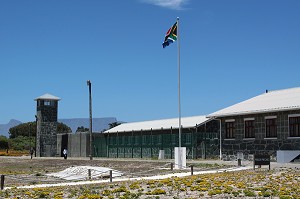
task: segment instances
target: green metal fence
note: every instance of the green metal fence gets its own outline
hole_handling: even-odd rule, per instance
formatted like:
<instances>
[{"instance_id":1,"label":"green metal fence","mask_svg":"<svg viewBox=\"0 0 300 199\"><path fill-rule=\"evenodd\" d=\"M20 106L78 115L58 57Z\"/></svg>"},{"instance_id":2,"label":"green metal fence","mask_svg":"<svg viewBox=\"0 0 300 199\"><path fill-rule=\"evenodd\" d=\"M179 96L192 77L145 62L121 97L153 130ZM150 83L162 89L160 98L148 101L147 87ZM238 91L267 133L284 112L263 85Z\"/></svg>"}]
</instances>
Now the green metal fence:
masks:
<instances>
[{"instance_id":1,"label":"green metal fence","mask_svg":"<svg viewBox=\"0 0 300 199\"><path fill-rule=\"evenodd\" d=\"M166 159L174 159L174 147L178 147L178 130L170 129L166 130L162 129L161 130L151 131L144 131L130 132L116 133L94 134L93 142L94 148L94 156L97 157L122 158L158 158L159 150L164 150ZM182 129L182 135L181 146L186 148L188 159L204 158L218 156L219 150L219 143L218 130L207 132L208 129L194 128L192 129Z\"/></svg>"}]
</instances>

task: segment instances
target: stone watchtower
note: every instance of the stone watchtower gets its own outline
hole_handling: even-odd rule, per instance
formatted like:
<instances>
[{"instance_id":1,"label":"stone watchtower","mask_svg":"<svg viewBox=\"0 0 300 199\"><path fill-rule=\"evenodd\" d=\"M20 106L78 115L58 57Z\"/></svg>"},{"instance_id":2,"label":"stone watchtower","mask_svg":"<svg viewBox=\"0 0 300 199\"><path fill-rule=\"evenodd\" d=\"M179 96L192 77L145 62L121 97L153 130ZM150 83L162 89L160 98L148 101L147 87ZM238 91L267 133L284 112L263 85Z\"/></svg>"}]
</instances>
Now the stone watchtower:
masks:
<instances>
[{"instance_id":1,"label":"stone watchtower","mask_svg":"<svg viewBox=\"0 0 300 199\"><path fill-rule=\"evenodd\" d=\"M36 146L36 156L39 157L52 157L56 155L57 151L57 125L58 101L61 99L57 97L49 94L45 94L35 99L36 102L37 100L37 110L36 117L37 123Z\"/></svg>"}]
</instances>

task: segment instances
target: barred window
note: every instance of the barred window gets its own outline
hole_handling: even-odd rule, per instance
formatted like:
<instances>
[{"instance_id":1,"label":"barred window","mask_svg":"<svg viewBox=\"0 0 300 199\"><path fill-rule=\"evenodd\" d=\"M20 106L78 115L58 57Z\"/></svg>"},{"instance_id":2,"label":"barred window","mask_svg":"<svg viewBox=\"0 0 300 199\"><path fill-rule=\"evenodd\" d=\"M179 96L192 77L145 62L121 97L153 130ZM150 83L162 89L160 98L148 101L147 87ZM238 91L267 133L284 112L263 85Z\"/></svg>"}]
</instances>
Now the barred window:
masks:
<instances>
[{"instance_id":1,"label":"barred window","mask_svg":"<svg viewBox=\"0 0 300 199\"><path fill-rule=\"evenodd\" d=\"M246 120L245 122L244 120L245 128L245 138L255 138L254 125L254 120Z\"/></svg>"},{"instance_id":2,"label":"barred window","mask_svg":"<svg viewBox=\"0 0 300 199\"><path fill-rule=\"evenodd\" d=\"M300 137L300 116L298 117L289 117L289 131L290 137Z\"/></svg>"},{"instance_id":3,"label":"barred window","mask_svg":"<svg viewBox=\"0 0 300 199\"><path fill-rule=\"evenodd\" d=\"M171 142L173 145L177 143L176 137L178 137L174 134L171 134Z\"/></svg>"},{"instance_id":4,"label":"barred window","mask_svg":"<svg viewBox=\"0 0 300 199\"><path fill-rule=\"evenodd\" d=\"M157 136L158 140L157 138L157 143L160 144L162 143L162 135L159 135Z\"/></svg>"},{"instance_id":5,"label":"barred window","mask_svg":"<svg viewBox=\"0 0 300 199\"><path fill-rule=\"evenodd\" d=\"M276 122L276 118L271 118L273 119L267 119L265 120L266 126L266 137L268 138L277 137L277 129Z\"/></svg>"},{"instance_id":6,"label":"barred window","mask_svg":"<svg viewBox=\"0 0 300 199\"><path fill-rule=\"evenodd\" d=\"M140 139L139 138L141 137L137 136L134 136L134 143L135 145L139 145L140 143Z\"/></svg>"},{"instance_id":7,"label":"barred window","mask_svg":"<svg viewBox=\"0 0 300 199\"><path fill-rule=\"evenodd\" d=\"M226 133L225 138L228 139L235 138L235 129L234 122L225 122L225 131Z\"/></svg>"},{"instance_id":8,"label":"barred window","mask_svg":"<svg viewBox=\"0 0 300 199\"><path fill-rule=\"evenodd\" d=\"M54 101L50 100L45 100L44 102L44 106L54 106Z\"/></svg>"},{"instance_id":9,"label":"barred window","mask_svg":"<svg viewBox=\"0 0 300 199\"><path fill-rule=\"evenodd\" d=\"M186 144L190 144L192 140L192 134L190 133L188 133L184 136L186 136Z\"/></svg>"}]
</instances>

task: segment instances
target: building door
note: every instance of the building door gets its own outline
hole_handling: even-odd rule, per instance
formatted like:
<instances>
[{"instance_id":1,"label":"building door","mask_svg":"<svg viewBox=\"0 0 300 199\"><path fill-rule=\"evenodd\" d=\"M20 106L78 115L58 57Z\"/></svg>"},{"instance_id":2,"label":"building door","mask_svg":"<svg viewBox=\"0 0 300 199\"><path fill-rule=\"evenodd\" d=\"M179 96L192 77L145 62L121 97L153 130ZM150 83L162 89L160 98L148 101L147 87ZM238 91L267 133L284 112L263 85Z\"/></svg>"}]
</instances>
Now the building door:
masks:
<instances>
[{"instance_id":1,"label":"building door","mask_svg":"<svg viewBox=\"0 0 300 199\"><path fill-rule=\"evenodd\" d=\"M68 134L63 134L62 137L61 151L61 155L60 153L61 157L63 157L63 151L64 149L68 149Z\"/></svg>"},{"instance_id":2,"label":"building door","mask_svg":"<svg viewBox=\"0 0 300 199\"><path fill-rule=\"evenodd\" d=\"M202 159L206 159L206 145L205 141L202 141L200 145L200 151L201 157Z\"/></svg>"},{"instance_id":3,"label":"building door","mask_svg":"<svg viewBox=\"0 0 300 199\"><path fill-rule=\"evenodd\" d=\"M51 145L45 145L45 157L51 157Z\"/></svg>"}]
</instances>

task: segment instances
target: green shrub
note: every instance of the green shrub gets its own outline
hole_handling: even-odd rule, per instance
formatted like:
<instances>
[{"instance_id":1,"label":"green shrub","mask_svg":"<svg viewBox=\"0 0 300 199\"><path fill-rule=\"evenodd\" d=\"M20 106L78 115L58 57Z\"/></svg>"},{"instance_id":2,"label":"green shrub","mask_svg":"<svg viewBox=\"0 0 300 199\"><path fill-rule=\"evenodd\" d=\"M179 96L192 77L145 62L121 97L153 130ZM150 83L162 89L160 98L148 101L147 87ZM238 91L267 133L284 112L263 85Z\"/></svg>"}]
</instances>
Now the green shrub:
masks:
<instances>
[{"instance_id":1,"label":"green shrub","mask_svg":"<svg viewBox=\"0 0 300 199\"><path fill-rule=\"evenodd\" d=\"M250 197L255 197L256 195L257 194L253 191L249 190L244 190L244 192L245 196Z\"/></svg>"},{"instance_id":2,"label":"green shrub","mask_svg":"<svg viewBox=\"0 0 300 199\"><path fill-rule=\"evenodd\" d=\"M157 195L166 194L166 191L162 189L154 189L153 191L145 193L148 195Z\"/></svg>"},{"instance_id":3,"label":"green shrub","mask_svg":"<svg viewBox=\"0 0 300 199\"><path fill-rule=\"evenodd\" d=\"M0 149L7 149L8 147L8 138L7 138L4 136L0 136Z\"/></svg>"},{"instance_id":4,"label":"green shrub","mask_svg":"<svg viewBox=\"0 0 300 199\"><path fill-rule=\"evenodd\" d=\"M280 195L279 198L282 199L292 199L292 197L288 195Z\"/></svg>"},{"instance_id":5,"label":"green shrub","mask_svg":"<svg viewBox=\"0 0 300 199\"><path fill-rule=\"evenodd\" d=\"M114 193L123 192L127 192L127 188L124 186L120 186L120 187L113 190Z\"/></svg>"},{"instance_id":6,"label":"green shrub","mask_svg":"<svg viewBox=\"0 0 300 199\"><path fill-rule=\"evenodd\" d=\"M263 197L270 197L271 195L271 193L267 191L262 193Z\"/></svg>"}]
</instances>

